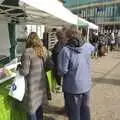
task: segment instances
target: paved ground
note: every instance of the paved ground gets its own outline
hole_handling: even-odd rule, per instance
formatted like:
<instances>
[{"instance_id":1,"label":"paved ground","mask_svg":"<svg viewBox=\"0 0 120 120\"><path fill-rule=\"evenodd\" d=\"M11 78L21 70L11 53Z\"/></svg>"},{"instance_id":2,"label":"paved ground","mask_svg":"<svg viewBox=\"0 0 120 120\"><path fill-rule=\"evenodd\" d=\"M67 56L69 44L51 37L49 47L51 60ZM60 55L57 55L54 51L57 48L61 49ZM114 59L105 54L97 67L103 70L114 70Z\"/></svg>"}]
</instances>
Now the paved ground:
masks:
<instances>
[{"instance_id":1,"label":"paved ground","mask_svg":"<svg viewBox=\"0 0 120 120\"><path fill-rule=\"evenodd\" d=\"M91 94L91 106L92 120L120 120L120 52L111 52L113 53L109 53L109 55L99 59L93 60L93 86ZM59 108L63 106L63 98L62 94L54 94L53 97L54 98L53 101L51 101L47 111L46 112L45 116L46 116L45 120L47 120L47 116L51 116L57 120L66 120L68 119L63 116L57 115L55 111L59 110Z\"/></svg>"}]
</instances>

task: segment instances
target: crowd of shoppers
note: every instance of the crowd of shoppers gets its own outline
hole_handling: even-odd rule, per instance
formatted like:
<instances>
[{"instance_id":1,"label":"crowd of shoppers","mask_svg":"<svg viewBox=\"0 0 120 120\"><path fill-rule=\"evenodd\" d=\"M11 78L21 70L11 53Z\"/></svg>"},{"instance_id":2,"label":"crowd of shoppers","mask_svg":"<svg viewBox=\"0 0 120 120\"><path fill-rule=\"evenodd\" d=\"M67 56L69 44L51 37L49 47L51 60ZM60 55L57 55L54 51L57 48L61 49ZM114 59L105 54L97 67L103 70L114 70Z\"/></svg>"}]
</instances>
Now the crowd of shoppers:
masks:
<instances>
[{"instance_id":1,"label":"crowd of shoppers","mask_svg":"<svg viewBox=\"0 0 120 120\"><path fill-rule=\"evenodd\" d=\"M120 44L120 39L119 35L120 37L120 32L116 33L116 34L113 32L100 33L99 32L97 36L94 32L91 32L90 37L90 42L95 48L95 53L94 51L93 56L97 57L96 58L100 57L105 56L110 52L108 51L113 51L114 49L119 48Z\"/></svg>"},{"instance_id":2,"label":"crowd of shoppers","mask_svg":"<svg viewBox=\"0 0 120 120\"><path fill-rule=\"evenodd\" d=\"M91 53L95 50L94 46L90 43L86 42L86 38L87 34L86 34L85 30L77 30L77 29L73 27L63 31L63 30L57 32L56 34L58 41L52 51L51 62L52 60L50 68L48 68L52 70L58 84L62 86L64 95L64 99L65 103L64 109L69 119L70 120L90 120L90 114L89 101L92 82L91 84ZM23 105L26 109L28 120L43 120L43 107L44 103L47 103L48 97L48 84L46 74L46 63L48 58L47 50L38 36L35 32L32 32L28 37L26 45L26 48L21 60L21 65L19 68L20 73L25 76L26 86L26 90L24 98L22 103Z\"/></svg>"},{"instance_id":3,"label":"crowd of shoppers","mask_svg":"<svg viewBox=\"0 0 120 120\"><path fill-rule=\"evenodd\" d=\"M26 48L22 57L21 58L21 66L19 66L19 70L22 75L24 75L26 83L26 87L24 99L23 98L22 104L24 107L27 114L28 120L43 120L43 107L44 103L48 103L48 100L51 99L50 89L49 88L48 79L46 73L48 69L52 71L54 77L58 85L62 87L64 95L65 106L61 109L68 116L69 120L90 120L90 112L89 103L91 87L92 76L91 75L91 55L96 57L103 56L107 55L109 51L113 51L115 45L118 49L120 46L120 32L117 33L117 35L113 33L115 32L101 34L99 33L98 35L93 32L90 33L90 38L88 43L87 40L87 33L85 29L80 29L78 30L74 27L72 27L68 29L63 28L65 29L57 31L56 32L56 36L58 41L54 47L51 52L52 53L51 58L48 54L48 48L45 48L46 44L40 40L36 32L31 32L29 36L28 37L26 44Z\"/></svg>"}]
</instances>

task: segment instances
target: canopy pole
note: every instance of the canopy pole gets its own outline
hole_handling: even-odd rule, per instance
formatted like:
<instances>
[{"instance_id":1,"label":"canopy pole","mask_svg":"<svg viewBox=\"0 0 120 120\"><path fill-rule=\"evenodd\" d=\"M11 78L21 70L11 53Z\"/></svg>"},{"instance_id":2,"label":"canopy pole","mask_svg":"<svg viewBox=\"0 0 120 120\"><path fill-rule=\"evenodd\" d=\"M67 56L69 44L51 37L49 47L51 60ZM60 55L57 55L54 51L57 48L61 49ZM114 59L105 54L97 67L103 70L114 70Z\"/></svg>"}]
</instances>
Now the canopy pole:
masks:
<instances>
[{"instance_id":1,"label":"canopy pole","mask_svg":"<svg viewBox=\"0 0 120 120\"><path fill-rule=\"evenodd\" d=\"M77 2L77 30L79 30L79 0L75 1Z\"/></svg>"},{"instance_id":2,"label":"canopy pole","mask_svg":"<svg viewBox=\"0 0 120 120\"><path fill-rule=\"evenodd\" d=\"M90 30L88 26L87 35L87 42L89 42L89 34Z\"/></svg>"}]
</instances>

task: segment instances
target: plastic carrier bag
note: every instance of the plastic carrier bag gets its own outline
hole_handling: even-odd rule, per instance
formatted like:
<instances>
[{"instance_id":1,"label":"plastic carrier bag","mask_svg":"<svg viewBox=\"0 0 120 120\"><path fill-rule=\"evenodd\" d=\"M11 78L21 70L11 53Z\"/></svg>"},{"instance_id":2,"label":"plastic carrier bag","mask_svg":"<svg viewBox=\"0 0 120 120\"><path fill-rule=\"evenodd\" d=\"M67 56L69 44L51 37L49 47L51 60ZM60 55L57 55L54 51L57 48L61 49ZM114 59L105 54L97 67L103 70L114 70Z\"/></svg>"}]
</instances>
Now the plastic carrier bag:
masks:
<instances>
[{"instance_id":1,"label":"plastic carrier bag","mask_svg":"<svg viewBox=\"0 0 120 120\"><path fill-rule=\"evenodd\" d=\"M19 74L21 73L17 72L16 77L13 82L10 89L9 93L9 97L10 96L18 100L18 101L22 101L25 93L25 81L24 76L23 76Z\"/></svg>"}]
</instances>

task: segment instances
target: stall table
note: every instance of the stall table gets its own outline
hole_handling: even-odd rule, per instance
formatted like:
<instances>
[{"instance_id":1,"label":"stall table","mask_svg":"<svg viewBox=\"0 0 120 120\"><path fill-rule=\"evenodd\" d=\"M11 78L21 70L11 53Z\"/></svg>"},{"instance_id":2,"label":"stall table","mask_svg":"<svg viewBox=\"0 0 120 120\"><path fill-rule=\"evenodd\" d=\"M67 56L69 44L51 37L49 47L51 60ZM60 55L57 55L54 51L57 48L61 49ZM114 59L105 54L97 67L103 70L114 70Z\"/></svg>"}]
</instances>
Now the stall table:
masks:
<instances>
[{"instance_id":1,"label":"stall table","mask_svg":"<svg viewBox=\"0 0 120 120\"><path fill-rule=\"evenodd\" d=\"M17 107L16 100L12 98L8 95L9 91L9 89L8 89L10 85L11 84L13 79L12 78L10 79L5 81L4 79L4 81L0 83L0 120L26 120L26 116L25 112L23 112L19 109Z\"/></svg>"}]
</instances>

